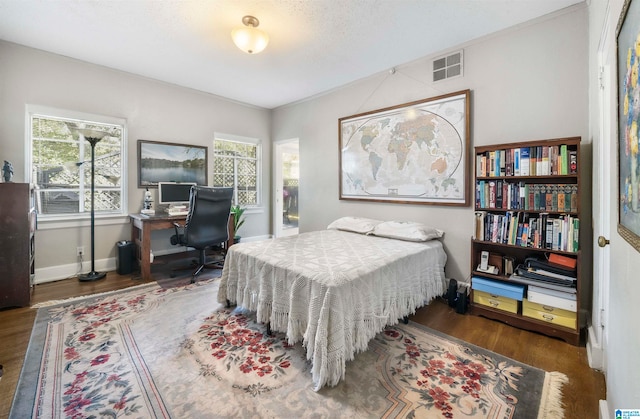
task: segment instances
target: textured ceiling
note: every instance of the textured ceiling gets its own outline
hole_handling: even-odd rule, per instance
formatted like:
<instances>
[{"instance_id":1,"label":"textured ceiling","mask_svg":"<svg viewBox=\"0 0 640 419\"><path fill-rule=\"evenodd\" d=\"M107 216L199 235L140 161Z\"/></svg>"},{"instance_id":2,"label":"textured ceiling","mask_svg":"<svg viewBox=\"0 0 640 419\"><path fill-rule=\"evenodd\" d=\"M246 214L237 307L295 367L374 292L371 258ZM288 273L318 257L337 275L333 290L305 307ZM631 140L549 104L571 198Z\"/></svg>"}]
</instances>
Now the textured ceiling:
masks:
<instances>
[{"instance_id":1,"label":"textured ceiling","mask_svg":"<svg viewBox=\"0 0 640 419\"><path fill-rule=\"evenodd\" d=\"M210 93L245 103L270 109L300 100L458 45L471 40L584 1L580 0L162 0L0 0L0 39ZM260 28L269 34L271 40L264 52L251 56L237 49L230 38L231 29L241 25L241 18L249 13L260 19Z\"/></svg>"}]
</instances>

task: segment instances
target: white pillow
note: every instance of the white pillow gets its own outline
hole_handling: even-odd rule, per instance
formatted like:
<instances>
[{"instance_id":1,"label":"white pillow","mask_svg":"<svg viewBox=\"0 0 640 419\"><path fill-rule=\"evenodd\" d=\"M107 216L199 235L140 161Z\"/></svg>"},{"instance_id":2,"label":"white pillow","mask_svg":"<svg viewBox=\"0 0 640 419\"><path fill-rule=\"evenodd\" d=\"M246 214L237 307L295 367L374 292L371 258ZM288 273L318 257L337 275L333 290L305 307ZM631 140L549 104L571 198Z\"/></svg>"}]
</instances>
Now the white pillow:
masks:
<instances>
[{"instance_id":1,"label":"white pillow","mask_svg":"<svg viewBox=\"0 0 640 419\"><path fill-rule=\"evenodd\" d=\"M372 234L377 236L410 241L426 241L442 237L445 233L443 231L420 223L413 222L387 221L376 225L372 233Z\"/></svg>"},{"instance_id":2,"label":"white pillow","mask_svg":"<svg viewBox=\"0 0 640 419\"><path fill-rule=\"evenodd\" d=\"M347 216L338 219L334 221L327 226L327 229L334 229L353 232L363 234L371 233L376 225L382 223L382 221L367 218Z\"/></svg>"}]
</instances>

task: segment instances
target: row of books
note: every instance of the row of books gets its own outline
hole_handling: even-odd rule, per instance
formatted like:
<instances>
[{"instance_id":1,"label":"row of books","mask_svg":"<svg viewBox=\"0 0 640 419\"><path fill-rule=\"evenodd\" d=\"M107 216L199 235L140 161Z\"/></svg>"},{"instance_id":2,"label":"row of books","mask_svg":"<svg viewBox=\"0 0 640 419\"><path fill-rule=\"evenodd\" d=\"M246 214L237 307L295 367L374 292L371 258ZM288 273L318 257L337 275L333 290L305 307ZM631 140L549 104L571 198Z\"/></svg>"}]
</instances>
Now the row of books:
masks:
<instances>
[{"instance_id":1,"label":"row of books","mask_svg":"<svg viewBox=\"0 0 640 419\"><path fill-rule=\"evenodd\" d=\"M510 245L542 249L547 249L560 251L575 252L579 251L579 229L580 225L579 218L569 215L553 216L547 213L532 214L521 211L508 211L502 215L478 210L475 214L475 233L474 238L478 240Z\"/></svg>"},{"instance_id":2,"label":"row of books","mask_svg":"<svg viewBox=\"0 0 640 419\"><path fill-rule=\"evenodd\" d=\"M536 146L489 151L476 155L476 177L523 176L540 176L578 174L577 149L571 149L566 145L553 145L549 146Z\"/></svg>"},{"instance_id":3,"label":"row of books","mask_svg":"<svg viewBox=\"0 0 640 419\"><path fill-rule=\"evenodd\" d=\"M475 198L476 202L476 208L518 210L561 212L577 212L579 199L577 184L534 184L522 182L510 182L499 180L476 180Z\"/></svg>"}]
</instances>

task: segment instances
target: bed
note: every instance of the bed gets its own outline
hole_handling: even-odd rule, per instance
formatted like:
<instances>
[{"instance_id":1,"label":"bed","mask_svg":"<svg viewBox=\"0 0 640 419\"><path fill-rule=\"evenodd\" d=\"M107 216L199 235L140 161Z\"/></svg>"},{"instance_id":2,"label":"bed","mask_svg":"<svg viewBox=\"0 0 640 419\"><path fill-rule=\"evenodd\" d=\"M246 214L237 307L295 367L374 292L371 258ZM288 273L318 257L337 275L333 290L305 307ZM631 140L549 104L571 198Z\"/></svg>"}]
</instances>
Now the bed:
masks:
<instances>
[{"instance_id":1,"label":"bed","mask_svg":"<svg viewBox=\"0 0 640 419\"><path fill-rule=\"evenodd\" d=\"M358 229L336 228L336 223L348 216L329 225L329 229L269 240L235 244L227 252L218 294L218 302L235 304L256 313L257 321L270 324L271 330L285 333L290 344L302 342L312 366L311 370L314 390L338 384L345 376L346 362L353 359L356 353L367 350L368 342L378 333L445 292L446 284L444 269L447 257L439 238L443 232L431 228L428 240L411 241L371 234L380 223Z\"/></svg>"}]
</instances>

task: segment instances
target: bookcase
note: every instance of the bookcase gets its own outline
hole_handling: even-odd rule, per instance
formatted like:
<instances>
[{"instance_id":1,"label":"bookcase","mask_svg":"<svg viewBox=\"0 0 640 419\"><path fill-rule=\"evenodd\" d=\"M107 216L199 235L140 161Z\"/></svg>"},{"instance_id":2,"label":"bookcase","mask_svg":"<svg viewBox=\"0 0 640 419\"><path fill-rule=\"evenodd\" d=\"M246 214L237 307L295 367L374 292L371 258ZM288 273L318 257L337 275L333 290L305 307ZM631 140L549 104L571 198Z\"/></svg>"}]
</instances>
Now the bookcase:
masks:
<instances>
[{"instance_id":1,"label":"bookcase","mask_svg":"<svg viewBox=\"0 0 640 419\"><path fill-rule=\"evenodd\" d=\"M35 267L35 258L34 254L35 246L36 217L33 190L28 183L8 183L0 183L0 262L3 272L0 276L0 308L22 306L28 306L30 302L31 289Z\"/></svg>"},{"instance_id":2,"label":"bookcase","mask_svg":"<svg viewBox=\"0 0 640 419\"><path fill-rule=\"evenodd\" d=\"M580 293L581 289L580 212L580 137L572 137L475 147L475 228L471 243L471 313L504 322L513 326L560 338L574 345L580 345Z\"/></svg>"}]
</instances>

